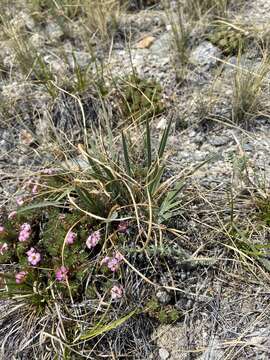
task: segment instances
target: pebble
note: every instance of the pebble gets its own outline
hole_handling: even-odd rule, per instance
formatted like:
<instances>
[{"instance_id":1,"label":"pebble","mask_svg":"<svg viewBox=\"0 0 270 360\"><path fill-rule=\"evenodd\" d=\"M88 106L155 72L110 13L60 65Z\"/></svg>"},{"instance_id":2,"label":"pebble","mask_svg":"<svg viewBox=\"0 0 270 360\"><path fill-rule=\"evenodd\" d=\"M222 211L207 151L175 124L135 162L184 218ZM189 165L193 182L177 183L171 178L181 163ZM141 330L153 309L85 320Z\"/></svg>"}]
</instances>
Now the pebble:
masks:
<instances>
[{"instance_id":1,"label":"pebble","mask_svg":"<svg viewBox=\"0 0 270 360\"><path fill-rule=\"evenodd\" d=\"M164 348L160 348L159 350L159 354L160 360L164 360L168 359L170 355L168 351Z\"/></svg>"},{"instance_id":2,"label":"pebble","mask_svg":"<svg viewBox=\"0 0 270 360\"><path fill-rule=\"evenodd\" d=\"M156 297L160 304L165 305L167 305L171 300L171 295L165 290L161 289L156 292Z\"/></svg>"},{"instance_id":3,"label":"pebble","mask_svg":"<svg viewBox=\"0 0 270 360\"><path fill-rule=\"evenodd\" d=\"M206 71L207 70L211 67L217 64L218 60L217 59L221 57L221 51L211 43L207 41L204 41L191 52L190 59L191 63L195 65L204 66Z\"/></svg>"},{"instance_id":4,"label":"pebble","mask_svg":"<svg viewBox=\"0 0 270 360\"><path fill-rule=\"evenodd\" d=\"M210 144L214 146L222 146L228 144L230 140L227 136L213 136L213 137L209 139Z\"/></svg>"}]
</instances>

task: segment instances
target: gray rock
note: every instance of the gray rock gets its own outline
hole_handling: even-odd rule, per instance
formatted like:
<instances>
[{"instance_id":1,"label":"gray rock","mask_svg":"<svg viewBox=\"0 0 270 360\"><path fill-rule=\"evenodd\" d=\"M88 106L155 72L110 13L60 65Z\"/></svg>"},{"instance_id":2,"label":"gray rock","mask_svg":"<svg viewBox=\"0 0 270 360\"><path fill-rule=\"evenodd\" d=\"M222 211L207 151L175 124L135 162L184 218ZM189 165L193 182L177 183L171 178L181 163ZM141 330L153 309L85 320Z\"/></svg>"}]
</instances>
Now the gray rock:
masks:
<instances>
[{"instance_id":1,"label":"gray rock","mask_svg":"<svg viewBox=\"0 0 270 360\"><path fill-rule=\"evenodd\" d=\"M50 39L50 40L54 41L58 41L64 34L61 28L58 24L53 22L49 22L46 27L46 31Z\"/></svg>"},{"instance_id":2,"label":"gray rock","mask_svg":"<svg viewBox=\"0 0 270 360\"><path fill-rule=\"evenodd\" d=\"M44 36L43 35L38 33L34 33L29 39L30 44L36 49L38 50L41 49L44 45L46 40Z\"/></svg>"},{"instance_id":3,"label":"gray rock","mask_svg":"<svg viewBox=\"0 0 270 360\"><path fill-rule=\"evenodd\" d=\"M155 40L153 44L150 48L149 51L154 54L159 56L161 58L167 58L171 48L172 40L172 34L169 32L162 34L158 39Z\"/></svg>"},{"instance_id":4,"label":"gray rock","mask_svg":"<svg viewBox=\"0 0 270 360\"><path fill-rule=\"evenodd\" d=\"M74 56L75 58L76 64L80 67L84 68L88 66L90 64L91 58L89 53L81 51L73 51L74 57L73 57L71 53L68 57L68 61L71 67L73 68L75 67Z\"/></svg>"},{"instance_id":5,"label":"gray rock","mask_svg":"<svg viewBox=\"0 0 270 360\"><path fill-rule=\"evenodd\" d=\"M159 354L160 360L164 360L168 359L170 355L168 351L164 348L160 348L159 350Z\"/></svg>"},{"instance_id":6,"label":"gray rock","mask_svg":"<svg viewBox=\"0 0 270 360\"><path fill-rule=\"evenodd\" d=\"M21 11L10 21L10 25L11 24L15 30L19 32L25 28L31 31L32 31L35 26L35 23L33 19L30 14L28 14L23 11Z\"/></svg>"},{"instance_id":7,"label":"gray rock","mask_svg":"<svg viewBox=\"0 0 270 360\"><path fill-rule=\"evenodd\" d=\"M0 139L1 137L0 144L0 153L3 154L6 152L8 152L14 145L12 136L10 132L6 130L5 130L1 133L0 131Z\"/></svg>"},{"instance_id":8,"label":"gray rock","mask_svg":"<svg viewBox=\"0 0 270 360\"><path fill-rule=\"evenodd\" d=\"M209 139L210 144L214 146L222 146L228 144L230 140L227 136L213 136L213 137Z\"/></svg>"},{"instance_id":9,"label":"gray rock","mask_svg":"<svg viewBox=\"0 0 270 360\"><path fill-rule=\"evenodd\" d=\"M53 72L63 75L65 74L68 68L68 65L61 59L51 54L49 54L44 57L44 61L50 66Z\"/></svg>"},{"instance_id":10,"label":"gray rock","mask_svg":"<svg viewBox=\"0 0 270 360\"><path fill-rule=\"evenodd\" d=\"M252 144L248 143L245 144L244 143L242 147L244 151L250 152L254 151L254 146Z\"/></svg>"},{"instance_id":11,"label":"gray rock","mask_svg":"<svg viewBox=\"0 0 270 360\"><path fill-rule=\"evenodd\" d=\"M171 300L171 296L166 290L162 289L161 289L156 292L156 297L157 299L160 304L164 305L168 304Z\"/></svg>"},{"instance_id":12,"label":"gray rock","mask_svg":"<svg viewBox=\"0 0 270 360\"><path fill-rule=\"evenodd\" d=\"M190 58L190 62L194 64L205 68L208 69L213 66L217 64L218 60L215 58L220 58L221 56L221 51L216 47L208 41L204 41L197 47L191 52Z\"/></svg>"}]
</instances>

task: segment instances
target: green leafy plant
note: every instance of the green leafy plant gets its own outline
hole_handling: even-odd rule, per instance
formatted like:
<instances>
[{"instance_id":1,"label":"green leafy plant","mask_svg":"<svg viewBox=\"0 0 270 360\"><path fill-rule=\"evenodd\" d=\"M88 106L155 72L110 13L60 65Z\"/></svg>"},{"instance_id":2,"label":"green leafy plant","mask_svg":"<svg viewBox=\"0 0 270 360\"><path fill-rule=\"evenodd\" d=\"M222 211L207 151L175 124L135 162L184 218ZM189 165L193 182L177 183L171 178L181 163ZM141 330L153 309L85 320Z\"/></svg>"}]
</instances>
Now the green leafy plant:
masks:
<instances>
[{"instance_id":1,"label":"green leafy plant","mask_svg":"<svg viewBox=\"0 0 270 360\"><path fill-rule=\"evenodd\" d=\"M229 56L238 54L240 50L242 51L245 47L248 41L249 32L236 24L231 24L222 20L218 20L212 24L211 29L207 37L208 40L221 49L224 55Z\"/></svg>"},{"instance_id":2,"label":"green leafy plant","mask_svg":"<svg viewBox=\"0 0 270 360\"><path fill-rule=\"evenodd\" d=\"M161 244L168 241L170 230L165 224L176 215L181 204L178 196L183 187L183 180L178 184L178 177L165 179L165 149L169 134L171 121L165 129L157 149L152 146L149 122L146 121L143 143L143 151L140 147L136 150L127 133L122 132L121 143L123 157L119 153L119 143L111 141L108 152L102 140L98 136L84 147L79 144L78 149L84 159L82 167L77 171L70 163L67 170L55 169L45 169L23 183L24 196L17 199L18 207L15 211L4 217L0 230L0 262L16 264L13 271L5 271L1 275L5 283L5 289L0 293L2 298L28 305L37 317L45 317L55 307L65 303L60 320L64 327L65 337L58 340L65 352L70 350L69 344L79 339L86 341L103 334L122 325L137 312L135 304L126 305L125 315L115 318L116 305L125 301L127 284L125 274L128 269L136 270L129 260L130 253L141 254L157 241ZM72 316L72 324L65 319L70 316L67 309L88 300L101 311L87 310L87 328ZM54 339L52 328L48 335ZM166 317L174 318L166 312ZM53 324L59 320L54 317ZM89 321L88 311L92 314Z\"/></svg>"},{"instance_id":3,"label":"green leafy plant","mask_svg":"<svg viewBox=\"0 0 270 360\"><path fill-rule=\"evenodd\" d=\"M162 101L162 89L159 83L154 80L142 79L135 72L128 76L123 82L118 91L121 99L120 103L121 111L123 114L124 118L131 118L134 123L138 123L146 119L150 119L155 116L163 112L165 107Z\"/></svg>"}]
</instances>

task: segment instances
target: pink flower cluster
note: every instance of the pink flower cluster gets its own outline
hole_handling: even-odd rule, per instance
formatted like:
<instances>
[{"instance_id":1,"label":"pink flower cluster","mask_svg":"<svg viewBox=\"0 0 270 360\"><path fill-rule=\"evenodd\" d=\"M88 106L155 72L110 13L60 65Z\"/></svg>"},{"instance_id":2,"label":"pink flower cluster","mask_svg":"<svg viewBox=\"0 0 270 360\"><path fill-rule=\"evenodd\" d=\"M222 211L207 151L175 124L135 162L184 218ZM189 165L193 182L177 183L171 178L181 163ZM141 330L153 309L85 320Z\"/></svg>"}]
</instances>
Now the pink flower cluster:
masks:
<instances>
[{"instance_id":1,"label":"pink flower cluster","mask_svg":"<svg viewBox=\"0 0 270 360\"><path fill-rule=\"evenodd\" d=\"M56 280L59 281L63 281L67 280L68 270L65 266L62 265L60 268L56 269L55 273L56 275Z\"/></svg>"},{"instance_id":2,"label":"pink flower cluster","mask_svg":"<svg viewBox=\"0 0 270 360\"><path fill-rule=\"evenodd\" d=\"M25 222L22 226L21 224L19 236L18 238L20 242L23 242L28 240L31 234L31 228L30 224L26 223Z\"/></svg>"},{"instance_id":3,"label":"pink flower cluster","mask_svg":"<svg viewBox=\"0 0 270 360\"><path fill-rule=\"evenodd\" d=\"M0 225L0 234L5 232L5 230L4 226Z\"/></svg>"},{"instance_id":4,"label":"pink flower cluster","mask_svg":"<svg viewBox=\"0 0 270 360\"><path fill-rule=\"evenodd\" d=\"M122 298L124 289L123 288L121 285L117 286L118 285L114 285L111 290L111 296L113 300L114 300Z\"/></svg>"},{"instance_id":5,"label":"pink flower cluster","mask_svg":"<svg viewBox=\"0 0 270 360\"><path fill-rule=\"evenodd\" d=\"M86 246L90 249L95 247L100 240L101 239L101 235L99 230L97 231L96 231L89 235L89 236L86 241Z\"/></svg>"},{"instance_id":6,"label":"pink flower cluster","mask_svg":"<svg viewBox=\"0 0 270 360\"><path fill-rule=\"evenodd\" d=\"M19 284L20 284L25 281L26 275L27 277L27 272L23 271L20 272L15 275L16 283Z\"/></svg>"},{"instance_id":7,"label":"pink flower cluster","mask_svg":"<svg viewBox=\"0 0 270 360\"><path fill-rule=\"evenodd\" d=\"M118 252L116 252L114 256L115 257L109 258L111 257L107 256L101 261L101 265L107 265L107 266L112 272L116 272L119 269L121 261L123 260L123 256Z\"/></svg>"},{"instance_id":8,"label":"pink flower cluster","mask_svg":"<svg viewBox=\"0 0 270 360\"><path fill-rule=\"evenodd\" d=\"M33 247L28 251L26 253L28 257L28 260L29 264L35 266L40 262L41 258L41 256L39 252L37 252Z\"/></svg>"},{"instance_id":9,"label":"pink flower cluster","mask_svg":"<svg viewBox=\"0 0 270 360\"><path fill-rule=\"evenodd\" d=\"M127 221L120 221L118 225L117 229L119 233L124 233L122 234L128 233L128 231L129 225Z\"/></svg>"},{"instance_id":10,"label":"pink flower cluster","mask_svg":"<svg viewBox=\"0 0 270 360\"><path fill-rule=\"evenodd\" d=\"M75 232L69 231L66 237L65 243L69 245L73 244L77 237L77 234Z\"/></svg>"},{"instance_id":11,"label":"pink flower cluster","mask_svg":"<svg viewBox=\"0 0 270 360\"><path fill-rule=\"evenodd\" d=\"M46 168L42 170L43 175L44 174L51 175L54 173L55 173L56 169L50 168Z\"/></svg>"},{"instance_id":12,"label":"pink flower cluster","mask_svg":"<svg viewBox=\"0 0 270 360\"><path fill-rule=\"evenodd\" d=\"M25 182L22 188L23 190L27 189L34 195L38 193L39 179L40 178L33 179L35 178L31 178Z\"/></svg>"},{"instance_id":13,"label":"pink flower cluster","mask_svg":"<svg viewBox=\"0 0 270 360\"><path fill-rule=\"evenodd\" d=\"M4 253L8 250L8 246L7 243L2 243L4 244L0 244L0 255L4 255Z\"/></svg>"}]
</instances>

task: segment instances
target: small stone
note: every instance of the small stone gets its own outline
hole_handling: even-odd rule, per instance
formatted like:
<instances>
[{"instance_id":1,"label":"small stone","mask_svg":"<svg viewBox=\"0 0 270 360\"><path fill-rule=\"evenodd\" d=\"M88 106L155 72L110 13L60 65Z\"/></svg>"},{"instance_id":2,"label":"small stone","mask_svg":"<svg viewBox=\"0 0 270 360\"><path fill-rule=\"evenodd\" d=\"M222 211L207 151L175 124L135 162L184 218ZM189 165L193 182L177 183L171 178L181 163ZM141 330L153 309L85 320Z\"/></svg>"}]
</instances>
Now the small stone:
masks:
<instances>
[{"instance_id":1,"label":"small stone","mask_svg":"<svg viewBox=\"0 0 270 360\"><path fill-rule=\"evenodd\" d=\"M156 297L160 304L165 305L167 305L171 300L171 295L165 290L161 289L156 292Z\"/></svg>"},{"instance_id":2,"label":"small stone","mask_svg":"<svg viewBox=\"0 0 270 360\"><path fill-rule=\"evenodd\" d=\"M160 121L159 121L157 125L157 129L165 130L164 129L166 128L167 124L167 119L164 117L162 117Z\"/></svg>"},{"instance_id":3,"label":"small stone","mask_svg":"<svg viewBox=\"0 0 270 360\"><path fill-rule=\"evenodd\" d=\"M228 137L224 136L213 136L209 141L211 145L216 146L222 146L228 144L230 140Z\"/></svg>"},{"instance_id":4,"label":"small stone","mask_svg":"<svg viewBox=\"0 0 270 360\"><path fill-rule=\"evenodd\" d=\"M165 360L169 358L170 355L168 351L164 348L160 348L159 351L159 356L161 360Z\"/></svg>"},{"instance_id":5,"label":"small stone","mask_svg":"<svg viewBox=\"0 0 270 360\"><path fill-rule=\"evenodd\" d=\"M169 59L168 54L170 54L171 47L172 41L172 34L169 32L167 32L160 36L153 44L150 49L151 53L158 56L159 57L159 61L162 59Z\"/></svg>"},{"instance_id":6,"label":"small stone","mask_svg":"<svg viewBox=\"0 0 270 360\"><path fill-rule=\"evenodd\" d=\"M45 37L38 33L34 33L29 39L30 44L36 49L39 49L43 47L45 43Z\"/></svg>"},{"instance_id":7,"label":"small stone","mask_svg":"<svg viewBox=\"0 0 270 360\"><path fill-rule=\"evenodd\" d=\"M250 152L254 150L254 146L251 144L247 143L242 146L242 147L244 151Z\"/></svg>"},{"instance_id":8,"label":"small stone","mask_svg":"<svg viewBox=\"0 0 270 360\"><path fill-rule=\"evenodd\" d=\"M16 31L20 32L21 31L25 28L28 30L32 31L35 26L35 23L32 17L28 14L23 11L20 11L10 22L10 23L15 30Z\"/></svg>"},{"instance_id":9,"label":"small stone","mask_svg":"<svg viewBox=\"0 0 270 360\"><path fill-rule=\"evenodd\" d=\"M61 40L61 36L62 38L64 34L61 28L58 24L51 22L49 22L46 27L46 30L50 39L53 41L56 41Z\"/></svg>"},{"instance_id":10,"label":"small stone","mask_svg":"<svg viewBox=\"0 0 270 360\"><path fill-rule=\"evenodd\" d=\"M67 71L68 67L68 65L61 59L50 54L45 56L44 55L44 60L51 68L53 72L63 75Z\"/></svg>"},{"instance_id":11,"label":"small stone","mask_svg":"<svg viewBox=\"0 0 270 360\"><path fill-rule=\"evenodd\" d=\"M221 57L221 51L216 47L208 41L204 41L197 47L191 52L190 60L194 65L205 66L206 66L207 69L217 64L218 60L217 59Z\"/></svg>"}]
</instances>

